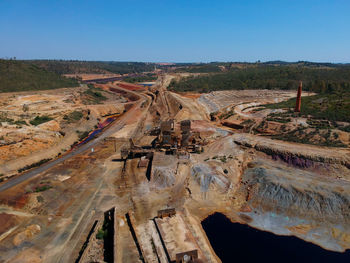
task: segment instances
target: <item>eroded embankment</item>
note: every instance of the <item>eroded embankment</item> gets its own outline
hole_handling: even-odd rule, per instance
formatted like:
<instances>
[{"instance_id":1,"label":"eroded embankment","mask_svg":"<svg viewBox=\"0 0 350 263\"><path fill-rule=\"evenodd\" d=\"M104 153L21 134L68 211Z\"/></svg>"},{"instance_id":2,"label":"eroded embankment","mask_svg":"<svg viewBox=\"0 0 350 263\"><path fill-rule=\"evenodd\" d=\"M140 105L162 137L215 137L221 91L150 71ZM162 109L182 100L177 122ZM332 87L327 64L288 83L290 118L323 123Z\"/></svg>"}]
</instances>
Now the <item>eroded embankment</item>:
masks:
<instances>
[{"instance_id":1,"label":"eroded embankment","mask_svg":"<svg viewBox=\"0 0 350 263\"><path fill-rule=\"evenodd\" d=\"M140 99L141 97L138 95L134 93L129 92L124 90L115 88L113 87L109 87L109 90L115 93L117 93L124 97L125 97L130 101L136 101Z\"/></svg>"},{"instance_id":2,"label":"eroded embankment","mask_svg":"<svg viewBox=\"0 0 350 263\"><path fill-rule=\"evenodd\" d=\"M254 168L247 169L243 175L242 181L246 196L246 200L251 206L264 211L271 211L277 214L283 214L288 216L309 219L319 223L341 224L345 226L350 225L350 183L342 180L333 180L316 177L312 174L304 171L287 170L276 167L266 167L259 165Z\"/></svg>"},{"instance_id":3,"label":"eroded embankment","mask_svg":"<svg viewBox=\"0 0 350 263\"><path fill-rule=\"evenodd\" d=\"M233 134L233 139L236 144L251 148L269 155L274 159L279 159L287 163L298 167L305 168L311 167L318 163L341 165L349 169L350 169L350 151L347 149L335 149L322 147L317 147L309 145L295 144L263 138L260 138L256 136L249 135Z\"/></svg>"},{"instance_id":4,"label":"eroded embankment","mask_svg":"<svg viewBox=\"0 0 350 263\"><path fill-rule=\"evenodd\" d=\"M224 214L216 213L202 221L202 225L215 252L223 262L259 262L280 263L310 262L325 263L333 262L342 263L349 263L350 251L343 253L328 251L318 246L295 237L275 235L266 231L260 231L243 224L232 223ZM267 259L262 261L261 259Z\"/></svg>"}]
</instances>

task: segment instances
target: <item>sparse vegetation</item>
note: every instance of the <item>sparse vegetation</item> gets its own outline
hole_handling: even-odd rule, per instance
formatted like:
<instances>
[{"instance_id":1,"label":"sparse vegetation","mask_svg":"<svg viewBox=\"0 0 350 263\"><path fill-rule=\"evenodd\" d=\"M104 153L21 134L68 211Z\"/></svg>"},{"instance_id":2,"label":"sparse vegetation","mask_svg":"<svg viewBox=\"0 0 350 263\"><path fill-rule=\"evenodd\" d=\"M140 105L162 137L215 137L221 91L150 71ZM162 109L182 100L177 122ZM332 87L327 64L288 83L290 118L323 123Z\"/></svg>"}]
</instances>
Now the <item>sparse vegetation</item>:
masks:
<instances>
[{"instance_id":1,"label":"sparse vegetation","mask_svg":"<svg viewBox=\"0 0 350 263\"><path fill-rule=\"evenodd\" d=\"M226 163L227 162L227 158L224 154L223 156L215 156L211 158L214 160L219 159L221 162Z\"/></svg>"},{"instance_id":2,"label":"sparse vegetation","mask_svg":"<svg viewBox=\"0 0 350 263\"><path fill-rule=\"evenodd\" d=\"M307 124L309 124L309 126L314 128L321 129L328 129L332 127L332 126L329 121L325 120L315 120L317 121L309 119L307 120Z\"/></svg>"},{"instance_id":3,"label":"sparse vegetation","mask_svg":"<svg viewBox=\"0 0 350 263\"><path fill-rule=\"evenodd\" d=\"M6 122L12 124L13 124L14 120L14 119L9 118L8 119L7 114L1 113L0 116L0 123L2 122Z\"/></svg>"},{"instance_id":4,"label":"sparse vegetation","mask_svg":"<svg viewBox=\"0 0 350 263\"><path fill-rule=\"evenodd\" d=\"M225 113L220 115L219 118L220 120L224 120L229 118L230 117L235 115L235 113L233 109Z\"/></svg>"},{"instance_id":5,"label":"sparse vegetation","mask_svg":"<svg viewBox=\"0 0 350 263\"><path fill-rule=\"evenodd\" d=\"M19 174L20 173L24 171L29 170L29 169L37 167L51 160L51 158L46 158L48 159L42 159L41 161L34 163L30 165L28 165L22 168L18 169Z\"/></svg>"},{"instance_id":6,"label":"sparse vegetation","mask_svg":"<svg viewBox=\"0 0 350 263\"><path fill-rule=\"evenodd\" d=\"M89 135L90 131L85 131L83 132L78 130L75 132L77 132L79 139L79 141L83 140L85 138Z\"/></svg>"},{"instance_id":7,"label":"sparse vegetation","mask_svg":"<svg viewBox=\"0 0 350 263\"><path fill-rule=\"evenodd\" d=\"M99 229L96 235L96 238L100 240L105 239L103 238L107 236L107 230L101 229Z\"/></svg>"},{"instance_id":8,"label":"sparse vegetation","mask_svg":"<svg viewBox=\"0 0 350 263\"><path fill-rule=\"evenodd\" d=\"M85 97L83 101L84 104L99 104L108 99L102 94L102 90L100 88L96 88L92 86L94 85L89 85L89 87L84 93Z\"/></svg>"},{"instance_id":9,"label":"sparse vegetation","mask_svg":"<svg viewBox=\"0 0 350 263\"><path fill-rule=\"evenodd\" d=\"M179 68L175 70L175 72L179 72L198 73L207 73L220 72L222 71L220 67L221 66L225 65L225 63L218 63L212 62L214 63L209 63L193 64L187 63L189 64L179 64L180 67Z\"/></svg>"},{"instance_id":10,"label":"sparse vegetation","mask_svg":"<svg viewBox=\"0 0 350 263\"><path fill-rule=\"evenodd\" d=\"M6 122L12 125L17 125L19 126L24 125L28 125L28 123L26 121L22 120L15 120L17 121L13 120L15 119L9 118L5 115L0 115L0 123L2 122Z\"/></svg>"},{"instance_id":11,"label":"sparse vegetation","mask_svg":"<svg viewBox=\"0 0 350 263\"><path fill-rule=\"evenodd\" d=\"M47 190L53 187L50 185L41 185L37 186L34 190L34 192L42 192Z\"/></svg>"},{"instance_id":12,"label":"sparse vegetation","mask_svg":"<svg viewBox=\"0 0 350 263\"><path fill-rule=\"evenodd\" d=\"M14 122L14 124L19 125L28 125L28 123L26 121L22 120L18 120Z\"/></svg>"},{"instance_id":13,"label":"sparse vegetation","mask_svg":"<svg viewBox=\"0 0 350 263\"><path fill-rule=\"evenodd\" d=\"M287 118L275 117L267 117L266 120L269 121L277 122L282 123L287 123L291 121L291 118Z\"/></svg>"},{"instance_id":14,"label":"sparse vegetation","mask_svg":"<svg viewBox=\"0 0 350 263\"><path fill-rule=\"evenodd\" d=\"M220 159L221 162L226 163L227 161L227 159L225 155L223 156L221 156Z\"/></svg>"},{"instance_id":15,"label":"sparse vegetation","mask_svg":"<svg viewBox=\"0 0 350 263\"><path fill-rule=\"evenodd\" d=\"M32 121L31 119L30 124L31 124L35 126L39 125L43 123L47 122L51 120L52 120L54 119L48 116L44 115L45 116L36 116Z\"/></svg>"},{"instance_id":16,"label":"sparse vegetation","mask_svg":"<svg viewBox=\"0 0 350 263\"><path fill-rule=\"evenodd\" d=\"M271 138L274 139L299 143L317 145L321 146L334 147L347 147L347 145L346 145L339 140L337 134L332 136L332 132L329 128L327 131L321 132L322 131L316 129L310 130L306 128L299 127L298 129L277 135L272 135Z\"/></svg>"},{"instance_id":17,"label":"sparse vegetation","mask_svg":"<svg viewBox=\"0 0 350 263\"><path fill-rule=\"evenodd\" d=\"M307 97L302 97L301 110L300 115L306 117L310 115L316 119L320 119L332 121L343 121L350 122L350 86L348 89L341 92L337 92L326 94L321 94L313 96ZM295 104L295 98L288 100L280 103L274 104L265 105L266 107L271 109L294 108Z\"/></svg>"},{"instance_id":18,"label":"sparse vegetation","mask_svg":"<svg viewBox=\"0 0 350 263\"><path fill-rule=\"evenodd\" d=\"M80 111L74 111L68 114L69 115L64 115L63 119L69 123L74 123L78 121L83 117L83 113Z\"/></svg>"},{"instance_id":19,"label":"sparse vegetation","mask_svg":"<svg viewBox=\"0 0 350 263\"><path fill-rule=\"evenodd\" d=\"M154 74L149 73L151 74L146 74L142 76L132 77L127 77L123 79L123 81L131 83L142 82L151 82L156 80L157 78L158 77Z\"/></svg>"}]
</instances>

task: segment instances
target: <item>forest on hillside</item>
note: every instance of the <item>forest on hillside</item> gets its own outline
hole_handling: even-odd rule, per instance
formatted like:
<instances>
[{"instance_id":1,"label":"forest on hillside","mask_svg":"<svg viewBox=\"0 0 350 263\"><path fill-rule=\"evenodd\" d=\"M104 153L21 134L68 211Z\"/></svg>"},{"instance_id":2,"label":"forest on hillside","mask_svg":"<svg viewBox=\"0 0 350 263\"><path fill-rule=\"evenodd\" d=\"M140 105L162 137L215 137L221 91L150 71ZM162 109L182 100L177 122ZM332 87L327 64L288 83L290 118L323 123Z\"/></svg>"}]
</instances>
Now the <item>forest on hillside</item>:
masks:
<instances>
[{"instance_id":1,"label":"forest on hillside","mask_svg":"<svg viewBox=\"0 0 350 263\"><path fill-rule=\"evenodd\" d=\"M77 74L86 73L90 74L109 73L121 74L145 72L154 70L155 65L154 63L132 62L96 61L92 61L60 60L29 60L25 63L33 64L48 71L57 73L58 74Z\"/></svg>"},{"instance_id":2,"label":"forest on hillside","mask_svg":"<svg viewBox=\"0 0 350 263\"><path fill-rule=\"evenodd\" d=\"M236 67L231 67L226 72L218 73L212 73L198 76L194 76L171 82L169 89L174 91L185 92L189 91L206 93L211 91L222 90L264 89L276 89L285 90L296 89L300 81L303 81L303 90L320 93L340 91L350 91L350 66L348 65L329 67L322 66L322 67L291 65L292 64L282 65L277 65L261 64L254 66L249 66L240 68Z\"/></svg>"},{"instance_id":3,"label":"forest on hillside","mask_svg":"<svg viewBox=\"0 0 350 263\"><path fill-rule=\"evenodd\" d=\"M18 91L41 90L56 89L58 88L75 87L79 85L79 84L75 79L67 78L53 72L48 71L35 65L14 60L0 60L0 92L13 92Z\"/></svg>"}]
</instances>

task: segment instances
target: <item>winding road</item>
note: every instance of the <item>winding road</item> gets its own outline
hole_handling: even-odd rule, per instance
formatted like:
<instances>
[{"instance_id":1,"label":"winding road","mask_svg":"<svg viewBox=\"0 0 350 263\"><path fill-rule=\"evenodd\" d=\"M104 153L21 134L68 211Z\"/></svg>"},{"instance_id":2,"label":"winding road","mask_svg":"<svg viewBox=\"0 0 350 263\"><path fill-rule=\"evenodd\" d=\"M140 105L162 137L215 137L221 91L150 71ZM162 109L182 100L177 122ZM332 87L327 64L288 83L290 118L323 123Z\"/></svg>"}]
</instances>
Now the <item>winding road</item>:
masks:
<instances>
[{"instance_id":1,"label":"winding road","mask_svg":"<svg viewBox=\"0 0 350 263\"><path fill-rule=\"evenodd\" d=\"M48 162L44 164L37 168L31 170L21 175L15 177L0 185L0 192L4 191L17 185L44 172L58 164L62 163L66 160L78 155L91 148L106 138L110 136L124 127L125 121L133 116L133 112L141 106L144 101L141 97L147 100L148 98L147 96L114 86L112 87L126 92L135 94L141 98L135 102L134 106L108 127L96 138L92 140L87 143L82 145L57 159Z\"/></svg>"}]
</instances>

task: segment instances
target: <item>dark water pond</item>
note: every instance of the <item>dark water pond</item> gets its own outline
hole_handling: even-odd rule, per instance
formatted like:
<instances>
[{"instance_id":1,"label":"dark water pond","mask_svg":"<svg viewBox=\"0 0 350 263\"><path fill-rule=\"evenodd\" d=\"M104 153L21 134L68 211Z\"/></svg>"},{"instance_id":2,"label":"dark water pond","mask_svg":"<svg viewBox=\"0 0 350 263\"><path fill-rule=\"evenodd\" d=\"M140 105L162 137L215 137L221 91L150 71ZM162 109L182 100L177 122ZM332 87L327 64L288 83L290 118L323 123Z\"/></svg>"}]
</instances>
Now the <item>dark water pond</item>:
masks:
<instances>
[{"instance_id":1,"label":"dark water pond","mask_svg":"<svg viewBox=\"0 0 350 263\"><path fill-rule=\"evenodd\" d=\"M215 213L202 221L202 225L213 248L218 257L225 263L238 262L243 262L247 263L251 262L288 263L317 263L350 263L350 251L348 250L344 253L340 253L328 251L318 246L295 237L291 236L278 236L268 232L257 230L246 225L231 222L227 217L219 213Z\"/></svg>"}]
</instances>

